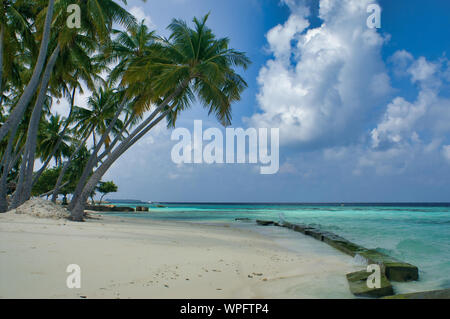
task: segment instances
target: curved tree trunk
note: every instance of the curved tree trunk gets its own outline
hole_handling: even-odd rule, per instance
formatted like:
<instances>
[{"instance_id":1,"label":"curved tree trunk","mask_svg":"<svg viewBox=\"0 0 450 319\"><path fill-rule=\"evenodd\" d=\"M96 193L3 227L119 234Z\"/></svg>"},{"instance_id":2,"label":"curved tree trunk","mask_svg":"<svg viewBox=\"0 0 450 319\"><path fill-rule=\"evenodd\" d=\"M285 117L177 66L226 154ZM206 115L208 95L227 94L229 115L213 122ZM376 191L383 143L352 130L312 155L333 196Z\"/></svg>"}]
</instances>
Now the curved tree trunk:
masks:
<instances>
[{"instance_id":1,"label":"curved tree trunk","mask_svg":"<svg viewBox=\"0 0 450 319\"><path fill-rule=\"evenodd\" d=\"M64 136L70 123L70 120L73 109L74 103L74 99L76 91L76 87L74 87L71 99L71 103L70 110L68 117L67 117L65 125L62 132L61 132L57 142L52 150L51 154L48 157L41 167L33 177L32 186L36 183L39 178L47 167L49 163L53 157L55 155L61 144Z\"/></svg>"},{"instance_id":2,"label":"curved tree trunk","mask_svg":"<svg viewBox=\"0 0 450 319\"><path fill-rule=\"evenodd\" d=\"M125 97L119 108L110 124L98 143L96 146L94 140L94 149L92 153L89 158L75 189L73 196L68 208L70 210L72 209L80 194L93 169L94 169L98 162L98 157L97 155L99 151L104 143L106 139L112 130L116 122L125 108L126 104ZM95 136L95 128L93 133Z\"/></svg>"},{"instance_id":3,"label":"curved tree trunk","mask_svg":"<svg viewBox=\"0 0 450 319\"><path fill-rule=\"evenodd\" d=\"M46 60L48 46L50 39L50 34L51 24L53 16L54 0L49 0L43 32L43 35L38 57L30 80L15 107L12 111L3 125L0 129L0 141L11 131L17 128L24 113L26 108L34 95L39 84L40 76Z\"/></svg>"},{"instance_id":4,"label":"curved tree trunk","mask_svg":"<svg viewBox=\"0 0 450 319\"><path fill-rule=\"evenodd\" d=\"M63 186L61 185L64 177L65 173L69 167L69 166L75 155L79 152L81 148L86 142L90 135L90 133L89 133L82 142L80 142L74 152L70 155L69 159L65 162L64 162L63 166L59 175L53 191L52 193L52 197L51 201L55 203L59 193L59 191Z\"/></svg>"},{"instance_id":5,"label":"curved tree trunk","mask_svg":"<svg viewBox=\"0 0 450 319\"><path fill-rule=\"evenodd\" d=\"M42 109L46 97L48 86L52 71L60 51L60 46L58 44L50 57L42 77L39 93L34 106L28 129L25 150L25 155L21 167L19 181L11 206L13 209L24 203L31 195L31 191L35 158L35 154L37 143L37 137L39 125L41 119Z\"/></svg>"},{"instance_id":6,"label":"curved tree trunk","mask_svg":"<svg viewBox=\"0 0 450 319\"><path fill-rule=\"evenodd\" d=\"M24 151L24 146L20 147L22 137L19 137L16 143L15 151L12 154L12 147L13 139L9 138L7 147L0 167L4 168L0 180L0 213L6 212L8 208L7 197L7 178L9 173L15 165L20 157L21 157ZM14 155L14 157L11 156Z\"/></svg>"},{"instance_id":7,"label":"curved tree trunk","mask_svg":"<svg viewBox=\"0 0 450 319\"><path fill-rule=\"evenodd\" d=\"M3 172L0 181L0 213L4 213L8 210L7 193L7 178L10 170L8 169L13 166L9 165L11 164L12 147L17 130L17 127L14 127L9 136L7 146L3 156L2 162L2 166Z\"/></svg>"},{"instance_id":8,"label":"curved tree trunk","mask_svg":"<svg viewBox=\"0 0 450 319\"><path fill-rule=\"evenodd\" d=\"M71 219L77 221L82 221L83 219L84 209L87 199L98 183L106 172L117 159L151 129L163 119L165 118L174 105L173 105L152 122L153 119L177 96L189 85L190 79L186 79L178 88L163 101L149 117L145 120L123 141L119 145L107 158L90 177L85 185L81 185L82 190L76 198L72 199L71 206L68 207L71 212ZM80 184L78 182L77 188Z\"/></svg>"},{"instance_id":9,"label":"curved tree trunk","mask_svg":"<svg viewBox=\"0 0 450 319\"><path fill-rule=\"evenodd\" d=\"M84 209L87 201L90 195L105 173L118 158L152 128L157 124L163 119L165 118L168 112L164 112L154 121L146 128L143 130L136 136L137 138L125 141L118 146L99 167L91 176L87 182L78 198L74 203L73 207L71 210L71 219L75 221L83 221Z\"/></svg>"},{"instance_id":10,"label":"curved tree trunk","mask_svg":"<svg viewBox=\"0 0 450 319\"><path fill-rule=\"evenodd\" d=\"M0 99L1 99L3 95L2 87L3 63L3 51L4 33L4 26L0 24Z\"/></svg>"}]
</instances>

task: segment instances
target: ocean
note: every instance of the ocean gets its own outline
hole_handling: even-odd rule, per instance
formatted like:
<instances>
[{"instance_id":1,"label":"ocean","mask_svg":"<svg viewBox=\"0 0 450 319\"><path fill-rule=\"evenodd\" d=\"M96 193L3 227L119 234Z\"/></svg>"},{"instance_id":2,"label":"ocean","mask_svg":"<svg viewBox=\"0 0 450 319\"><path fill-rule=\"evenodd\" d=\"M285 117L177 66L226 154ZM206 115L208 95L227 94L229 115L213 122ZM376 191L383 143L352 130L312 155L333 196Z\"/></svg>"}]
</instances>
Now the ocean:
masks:
<instances>
[{"instance_id":1,"label":"ocean","mask_svg":"<svg viewBox=\"0 0 450 319\"><path fill-rule=\"evenodd\" d=\"M158 203L166 207L155 207L151 204L137 204L141 206L150 206L150 212L136 213L108 213L114 215L143 218L197 222L229 222L238 227L246 227L272 237L286 245L295 247L295 241L302 235L287 229L281 229L277 227L263 227L257 226L253 223L234 221L238 218L280 220L280 213L289 222L307 224L339 235L366 248L375 249L419 267L419 281L406 283L395 283L394 287L397 293L401 293L437 289L450 288L450 203L443 203L361 204L281 204L205 203ZM121 203L117 206L136 206L136 203Z\"/></svg>"}]
</instances>

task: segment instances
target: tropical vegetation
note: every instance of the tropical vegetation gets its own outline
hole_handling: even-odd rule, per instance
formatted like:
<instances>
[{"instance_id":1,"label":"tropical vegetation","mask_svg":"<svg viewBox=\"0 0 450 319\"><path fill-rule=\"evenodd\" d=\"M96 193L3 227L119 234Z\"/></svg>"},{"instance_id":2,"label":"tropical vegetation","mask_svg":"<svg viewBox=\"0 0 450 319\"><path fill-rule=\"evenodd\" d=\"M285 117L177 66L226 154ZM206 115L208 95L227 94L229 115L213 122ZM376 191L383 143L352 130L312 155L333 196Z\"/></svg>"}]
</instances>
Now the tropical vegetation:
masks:
<instances>
[{"instance_id":1,"label":"tropical vegetation","mask_svg":"<svg viewBox=\"0 0 450 319\"><path fill-rule=\"evenodd\" d=\"M173 19L168 28L171 36L164 38L138 20L123 7L127 1L99 0L0 0L0 213L15 208L34 196L45 196L55 202L60 194L67 203L73 220L82 221L86 201L98 191L104 194L118 190L114 182L101 182L102 177L121 156L162 120L170 127L175 127L179 114L193 105L196 100L223 125L231 124L232 104L239 100L247 84L237 72L238 68L246 69L250 62L245 53L230 48L229 38L218 38L207 25L208 15L200 19L194 18L190 27L184 20ZM67 23L71 13L67 9L72 3L80 7L80 28L70 28ZM61 100L66 100L70 109L66 117L59 115L57 110ZM83 105L77 105L76 96L83 93L90 96Z\"/></svg>"}]
</instances>

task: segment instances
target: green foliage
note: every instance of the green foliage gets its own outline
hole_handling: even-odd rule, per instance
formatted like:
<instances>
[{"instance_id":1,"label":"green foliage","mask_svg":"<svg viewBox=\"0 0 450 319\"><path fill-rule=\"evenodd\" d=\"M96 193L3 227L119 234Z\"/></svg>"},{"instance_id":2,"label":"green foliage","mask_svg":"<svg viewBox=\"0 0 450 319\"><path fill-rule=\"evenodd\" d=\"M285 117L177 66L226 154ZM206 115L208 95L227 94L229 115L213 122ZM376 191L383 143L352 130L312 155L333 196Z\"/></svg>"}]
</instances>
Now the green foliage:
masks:
<instances>
[{"instance_id":1,"label":"green foliage","mask_svg":"<svg viewBox=\"0 0 450 319\"><path fill-rule=\"evenodd\" d=\"M65 160L70 162L59 193L65 196L74 192L92 154L85 145L91 138L95 147L100 140L104 142L92 156L94 165L88 168L94 170L104 163L113 152L115 147L126 150L129 146L114 143L124 141L129 144L142 136L149 121L138 127L135 136L131 132L155 106L167 120L168 126L175 126L179 113L189 108L196 99L225 126L231 123L231 104L239 99L247 84L236 71L237 67L247 68L250 62L245 53L230 48L228 38L218 38L206 24L208 15L200 19L194 18L192 28L185 21L174 19L169 26L170 35L167 39L159 36L142 22L137 23L135 18L114 0L56 0L55 4L47 59L56 48L60 48L47 91L47 97L38 129L36 157L47 165L52 158L57 166L44 171L32 189L33 196L52 191ZM17 103L31 77L38 55L49 0L0 0L0 26L5 32L3 43L4 55L0 97L0 126L6 119ZM15 159L7 168L5 181L13 183L18 182L17 174L22 160L25 141L33 108L29 106L24 113L14 140L9 145L9 153L6 157L7 139L0 140L0 159L10 158ZM78 4L81 9L81 28L67 28L66 21L69 14L66 7L70 4ZM71 109L67 119L55 114L54 102L63 98L69 100ZM92 196L98 191L104 196L119 189L113 182L101 182L92 192ZM93 93L84 105L75 105L75 96L86 88ZM113 30L113 25L123 26L123 31ZM34 106L36 98L36 93L28 105ZM114 126L110 128L111 120L117 118ZM104 73L110 74L106 80L101 77ZM84 146L74 155L78 145ZM94 180L89 187L93 187L98 180ZM125 106L119 117L118 110Z\"/></svg>"},{"instance_id":2,"label":"green foliage","mask_svg":"<svg viewBox=\"0 0 450 319\"><path fill-rule=\"evenodd\" d=\"M97 191L103 194L111 193L113 192L117 192L118 188L118 186L112 181L109 181L105 182L100 182L98 188L97 186Z\"/></svg>"},{"instance_id":3,"label":"green foliage","mask_svg":"<svg viewBox=\"0 0 450 319\"><path fill-rule=\"evenodd\" d=\"M38 196L53 190L61 170L61 167L56 167L54 168L46 169L41 175L35 184L32 189L32 196Z\"/></svg>"},{"instance_id":4,"label":"green foliage","mask_svg":"<svg viewBox=\"0 0 450 319\"><path fill-rule=\"evenodd\" d=\"M118 186L112 181L107 181L105 182L100 182L98 186L97 185L96 190L102 194L100 201L101 201L106 194L116 192L118 191Z\"/></svg>"},{"instance_id":5,"label":"green foliage","mask_svg":"<svg viewBox=\"0 0 450 319\"><path fill-rule=\"evenodd\" d=\"M68 168L66 173L64 177L64 181L69 181L69 183L60 190L60 194L66 195L71 193L75 190L77 183L81 176L89 158L90 154L86 147L82 147L74 157ZM71 148L75 148L74 144Z\"/></svg>"}]
</instances>

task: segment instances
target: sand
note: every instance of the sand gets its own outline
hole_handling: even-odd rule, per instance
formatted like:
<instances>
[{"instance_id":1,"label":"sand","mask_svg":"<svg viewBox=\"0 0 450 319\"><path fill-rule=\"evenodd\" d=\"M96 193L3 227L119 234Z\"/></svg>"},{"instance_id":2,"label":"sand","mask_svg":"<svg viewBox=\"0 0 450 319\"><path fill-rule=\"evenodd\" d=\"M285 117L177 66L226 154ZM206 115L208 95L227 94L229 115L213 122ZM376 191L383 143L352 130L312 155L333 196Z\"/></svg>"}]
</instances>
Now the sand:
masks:
<instances>
[{"instance_id":1,"label":"sand","mask_svg":"<svg viewBox=\"0 0 450 319\"><path fill-rule=\"evenodd\" d=\"M352 298L345 277L346 273L362 269L353 260L323 243L299 234L295 250L288 249L282 242L248 229L235 228L227 224L214 225L134 219L100 215L99 219L91 219L83 223L68 221L64 219L43 218L10 212L0 215L0 298L324 298ZM68 288L66 284L67 275L66 269L69 264L78 264L81 269L81 288Z\"/></svg>"}]
</instances>

